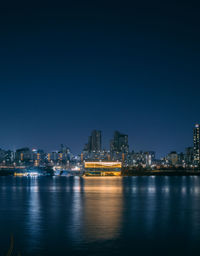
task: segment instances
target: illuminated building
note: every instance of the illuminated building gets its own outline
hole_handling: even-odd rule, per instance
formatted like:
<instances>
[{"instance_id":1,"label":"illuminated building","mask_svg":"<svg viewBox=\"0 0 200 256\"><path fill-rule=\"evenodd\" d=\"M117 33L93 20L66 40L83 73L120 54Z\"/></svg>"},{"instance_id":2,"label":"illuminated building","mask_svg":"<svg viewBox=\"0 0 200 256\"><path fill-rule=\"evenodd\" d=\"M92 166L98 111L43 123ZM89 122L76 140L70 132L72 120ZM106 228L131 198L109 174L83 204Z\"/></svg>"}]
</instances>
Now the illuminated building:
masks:
<instances>
[{"instance_id":1,"label":"illuminated building","mask_svg":"<svg viewBox=\"0 0 200 256\"><path fill-rule=\"evenodd\" d=\"M59 153L59 161L62 161L63 159L63 154L61 153Z\"/></svg>"},{"instance_id":2,"label":"illuminated building","mask_svg":"<svg viewBox=\"0 0 200 256\"><path fill-rule=\"evenodd\" d=\"M122 162L126 161L125 160L125 155L126 154L122 153Z\"/></svg>"},{"instance_id":3,"label":"illuminated building","mask_svg":"<svg viewBox=\"0 0 200 256\"><path fill-rule=\"evenodd\" d=\"M34 165L35 166L39 166L40 164L41 157L40 153L37 153L36 155L36 159Z\"/></svg>"},{"instance_id":4,"label":"illuminated building","mask_svg":"<svg viewBox=\"0 0 200 256\"><path fill-rule=\"evenodd\" d=\"M200 164L200 124L196 124L194 130L193 138L194 146L194 164L199 166Z\"/></svg>"},{"instance_id":5,"label":"illuminated building","mask_svg":"<svg viewBox=\"0 0 200 256\"><path fill-rule=\"evenodd\" d=\"M167 157L168 160L170 165L174 166L178 164L178 159L179 161L178 156L178 155L176 151L173 151L169 153Z\"/></svg>"},{"instance_id":6,"label":"illuminated building","mask_svg":"<svg viewBox=\"0 0 200 256\"><path fill-rule=\"evenodd\" d=\"M48 153L47 156L48 161L50 162L51 160L51 155L52 154Z\"/></svg>"},{"instance_id":7,"label":"illuminated building","mask_svg":"<svg viewBox=\"0 0 200 256\"><path fill-rule=\"evenodd\" d=\"M65 146L62 144L61 145L61 150L58 152L62 154L62 158L61 156L62 159L59 160L70 160L71 158L71 151L69 147Z\"/></svg>"},{"instance_id":8,"label":"illuminated building","mask_svg":"<svg viewBox=\"0 0 200 256\"><path fill-rule=\"evenodd\" d=\"M122 163L120 162L85 162L84 166L85 170L85 176L120 176L121 174Z\"/></svg>"},{"instance_id":9,"label":"illuminated building","mask_svg":"<svg viewBox=\"0 0 200 256\"><path fill-rule=\"evenodd\" d=\"M30 162L30 159L31 161L33 157L32 153L29 148L23 148L16 150L15 158L17 162L21 161L22 162Z\"/></svg>"},{"instance_id":10,"label":"illuminated building","mask_svg":"<svg viewBox=\"0 0 200 256\"><path fill-rule=\"evenodd\" d=\"M13 163L15 159L15 152L14 152L10 150L6 150L0 149L0 163L3 162L4 164L8 164L8 165Z\"/></svg>"},{"instance_id":11,"label":"illuminated building","mask_svg":"<svg viewBox=\"0 0 200 256\"><path fill-rule=\"evenodd\" d=\"M81 162L83 162L83 153L81 153Z\"/></svg>"},{"instance_id":12,"label":"illuminated building","mask_svg":"<svg viewBox=\"0 0 200 256\"><path fill-rule=\"evenodd\" d=\"M138 152L133 152L130 154L130 158L128 163L131 165L136 165L134 166L142 165L148 167L149 167L155 163L155 152L153 151L147 151L145 152L142 151Z\"/></svg>"},{"instance_id":13,"label":"illuminated building","mask_svg":"<svg viewBox=\"0 0 200 256\"><path fill-rule=\"evenodd\" d=\"M145 157L145 162L146 166L151 166L155 161L155 152L153 151L149 151L144 153Z\"/></svg>"}]
</instances>

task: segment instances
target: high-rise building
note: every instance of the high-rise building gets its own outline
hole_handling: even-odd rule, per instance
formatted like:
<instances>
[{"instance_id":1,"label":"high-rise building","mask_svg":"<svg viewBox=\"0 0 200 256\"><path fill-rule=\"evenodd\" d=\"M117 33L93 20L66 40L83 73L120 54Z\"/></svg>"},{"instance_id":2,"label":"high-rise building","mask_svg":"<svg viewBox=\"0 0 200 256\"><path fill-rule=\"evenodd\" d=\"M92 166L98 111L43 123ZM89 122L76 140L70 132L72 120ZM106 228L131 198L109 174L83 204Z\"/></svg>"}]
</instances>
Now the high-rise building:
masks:
<instances>
[{"instance_id":1,"label":"high-rise building","mask_svg":"<svg viewBox=\"0 0 200 256\"><path fill-rule=\"evenodd\" d=\"M120 133L121 132L115 131L113 140L111 140L110 147L110 151L113 153L128 153L129 151L128 139L128 135Z\"/></svg>"},{"instance_id":2,"label":"high-rise building","mask_svg":"<svg viewBox=\"0 0 200 256\"><path fill-rule=\"evenodd\" d=\"M18 161L24 162L28 162L33 159L33 155L30 149L28 148L20 148L22 149L18 149L16 150L15 159L18 163Z\"/></svg>"},{"instance_id":3,"label":"high-rise building","mask_svg":"<svg viewBox=\"0 0 200 256\"><path fill-rule=\"evenodd\" d=\"M185 154L182 152L181 151L178 155L178 163L180 166L184 166L185 164Z\"/></svg>"},{"instance_id":4,"label":"high-rise building","mask_svg":"<svg viewBox=\"0 0 200 256\"><path fill-rule=\"evenodd\" d=\"M186 165L192 165L194 160L194 151L193 147L187 147L185 150L185 161Z\"/></svg>"},{"instance_id":5,"label":"high-rise building","mask_svg":"<svg viewBox=\"0 0 200 256\"><path fill-rule=\"evenodd\" d=\"M167 157L167 159L170 165L174 166L178 164L178 155L176 151L173 151L169 153Z\"/></svg>"},{"instance_id":6,"label":"high-rise building","mask_svg":"<svg viewBox=\"0 0 200 256\"><path fill-rule=\"evenodd\" d=\"M200 124L196 124L194 130L193 138L194 146L194 164L199 166L200 164Z\"/></svg>"},{"instance_id":7,"label":"high-rise building","mask_svg":"<svg viewBox=\"0 0 200 256\"><path fill-rule=\"evenodd\" d=\"M93 130L91 134L91 136L89 136L88 143L86 145L85 150L89 152L94 152L94 151L96 152L101 151L102 145L102 141L101 136L102 138L101 131L95 130Z\"/></svg>"},{"instance_id":8,"label":"high-rise building","mask_svg":"<svg viewBox=\"0 0 200 256\"><path fill-rule=\"evenodd\" d=\"M146 166L151 166L155 161L155 152L153 151L149 151L144 153L145 157L145 162Z\"/></svg>"}]
</instances>

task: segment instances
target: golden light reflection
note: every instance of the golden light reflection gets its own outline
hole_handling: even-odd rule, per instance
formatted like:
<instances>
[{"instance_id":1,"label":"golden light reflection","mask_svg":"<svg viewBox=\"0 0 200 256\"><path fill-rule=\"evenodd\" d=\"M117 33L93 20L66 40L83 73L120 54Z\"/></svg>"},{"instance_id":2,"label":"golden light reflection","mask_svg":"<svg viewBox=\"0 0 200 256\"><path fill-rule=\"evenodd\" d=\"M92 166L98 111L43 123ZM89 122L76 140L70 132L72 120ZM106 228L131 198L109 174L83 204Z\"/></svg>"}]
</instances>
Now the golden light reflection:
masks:
<instances>
[{"instance_id":1,"label":"golden light reflection","mask_svg":"<svg viewBox=\"0 0 200 256\"><path fill-rule=\"evenodd\" d=\"M84 179L84 196L83 219L83 228L84 236L91 240L102 240L113 239L119 235L123 208L122 179L111 178L109 179L96 178L94 179ZM95 197L93 196L95 192Z\"/></svg>"}]
</instances>

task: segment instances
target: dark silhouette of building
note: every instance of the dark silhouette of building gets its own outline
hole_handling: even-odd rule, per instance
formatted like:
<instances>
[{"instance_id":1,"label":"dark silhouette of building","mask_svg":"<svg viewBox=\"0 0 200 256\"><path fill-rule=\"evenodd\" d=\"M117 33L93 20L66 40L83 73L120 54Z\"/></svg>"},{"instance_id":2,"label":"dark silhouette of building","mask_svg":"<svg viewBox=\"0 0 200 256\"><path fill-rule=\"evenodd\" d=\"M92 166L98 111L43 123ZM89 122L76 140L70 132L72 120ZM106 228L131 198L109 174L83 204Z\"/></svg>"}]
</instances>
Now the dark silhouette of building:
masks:
<instances>
[{"instance_id":1,"label":"dark silhouette of building","mask_svg":"<svg viewBox=\"0 0 200 256\"><path fill-rule=\"evenodd\" d=\"M186 165L192 165L194 161L194 151L193 147L187 147L185 150L185 161Z\"/></svg>"},{"instance_id":2,"label":"dark silhouette of building","mask_svg":"<svg viewBox=\"0 0 200 256\"><path fill-rule=\"evenodd\" d=\"M95 130L93 130L91 134L91 136L89 136L88 142L85 147L85 151L92 152L96 152L101 151L102 145L102 136L101 131Z\"/></svg>"},{"instance_id":3,"label":"dark silhouette of building","mask_svg":"<svg viewBox=\"0 0 200 256\"><path fill-rule=\"evenodd\" d=\"M193 140L194 144L194 164L200 166L200 124L196 124L194 130Z\"/></svg>"},{"instance_id":4,"label":"dark silhouette of building","mask_svg":"<svg viewBox=\"0 0 200 256\"><path fill-rule=\"evenodd\" d=\"M112 154L115 153L128 153L129 151L128 139L128 135L120 133L119 131L115 131L114 136L114 137L111 141L110 146L110 150Z\"/></svg>"}]
</instances>

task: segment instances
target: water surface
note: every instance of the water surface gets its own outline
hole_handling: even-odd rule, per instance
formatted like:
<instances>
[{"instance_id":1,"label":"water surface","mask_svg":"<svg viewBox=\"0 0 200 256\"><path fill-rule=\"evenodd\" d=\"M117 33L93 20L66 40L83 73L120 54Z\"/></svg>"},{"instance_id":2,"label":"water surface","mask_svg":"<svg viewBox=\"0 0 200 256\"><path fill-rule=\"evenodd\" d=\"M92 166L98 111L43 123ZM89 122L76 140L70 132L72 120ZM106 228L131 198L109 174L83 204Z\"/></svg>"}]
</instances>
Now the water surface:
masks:
<instances>
[{"instance_id":1,"label":"water surface","mask_svg":"<svg viewBox=\"0 0 200 256\"><path fill-rule=\"evenodd\" d=\"M91 178L67 177L44 177L34 178L0 177L0 255L5 255L9 245L9 239L11 232L14 236L16 251L20 251L22 255L78 255L180 255L200 255L200 177L191 177L104 177Z\"/></svg>"}]
</instances>

